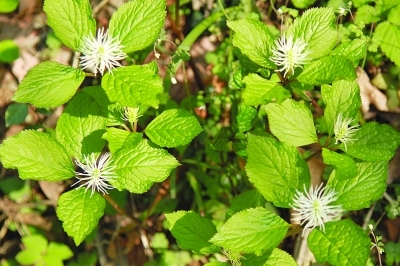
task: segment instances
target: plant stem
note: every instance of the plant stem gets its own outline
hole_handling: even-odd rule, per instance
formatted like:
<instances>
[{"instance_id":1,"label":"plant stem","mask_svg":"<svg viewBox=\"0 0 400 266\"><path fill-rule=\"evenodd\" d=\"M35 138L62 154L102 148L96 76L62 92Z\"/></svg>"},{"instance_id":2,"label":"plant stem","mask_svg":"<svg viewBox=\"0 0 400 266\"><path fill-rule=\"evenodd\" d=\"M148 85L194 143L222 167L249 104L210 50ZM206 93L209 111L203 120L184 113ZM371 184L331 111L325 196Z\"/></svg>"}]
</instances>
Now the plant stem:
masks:
<instances>
[{"instance_id":1,"label":"plant stem","mask_svg":"<svg viewBox=\"0 0 400 266\"><path fill-rule=\"evenodd\" d=\"M132 215L128 214L124 209L119 206L117 202L116 202L107 194L102 194L103 198L116 210L118 214L128 217L137 227L147 227L147 226L142 224L142 221Z\"/></svg>"},{"instance_id":2,"label":"plant stem","mask_svg":"<svg viewBox=\"0 0 400 266\"><path fill-rule=\"evenodd\" d=\"M319 150L310 155L306 158L305 159L306 162L308 162L313 158L322 153L322 150Z\"/></svg>"}]
</instances>

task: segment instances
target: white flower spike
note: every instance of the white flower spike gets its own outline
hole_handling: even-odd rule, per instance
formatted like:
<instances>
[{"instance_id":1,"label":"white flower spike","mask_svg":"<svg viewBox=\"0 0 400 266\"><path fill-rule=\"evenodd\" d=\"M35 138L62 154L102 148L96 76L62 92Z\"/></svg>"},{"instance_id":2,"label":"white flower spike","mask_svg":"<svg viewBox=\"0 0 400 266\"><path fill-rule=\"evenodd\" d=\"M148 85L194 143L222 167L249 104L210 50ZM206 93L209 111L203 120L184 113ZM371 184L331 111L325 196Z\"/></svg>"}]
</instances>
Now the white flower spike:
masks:
<instances>
[{"instance_id":1,"label":"white flower spike","mask_svg":"<svg viewBox=\"0 0 400 266\"><path fill-rule=\"evenodd\" d=\"M98 29L98 37L92 36L84 37L83 44L81 51L84 54L80 57L82 69L87 69L85 68L93 69L95 76L99 71L103 75L106 69L111 72L115 68L122 65L117 61L123 60L126 56L122 49L124 47L117 38L112 38L104 28Z\"/></svg>"},{"instance_id":2,"label":"white flower spike","mask_svg":"<svg viewBox=\"0 0 400 266\"><path fill-rule=\"evenodd\" d=\"M338 144L339 141L344 144L346 152L347 150L347 143L352 143L358 139L356 139L352 138L355 132L359 130L359 124L354 125L349 127L349 125L353 123L354 121L353 119L349 118L344 119L342 113L339 113L339 114L334 124L334 128L335 140L336 140L335 144Z\"/></svg>"},{"instance_id":3,"label":"white flower spike","mask_svg":"<svg viewBox=\"0 0 400 266\"><path fill-rule=\"evenodd\" d=\"M113 189L114 187L107 183L117 177L114 171L115 167L110 166L111 159L110 158L110 153L106 153L101 156L99 160L93 153L88 156L84 155L84 163L77 160L75 160L76 164L82 169L84 170L84 173L76 172L76 178L79 179L77 182L72 185L73 186L82 181L87 181L76 188L78 188L86 186L86 191L90 188L92 189L91 196L97 191L101 192L104 194L108 194L107 189Z\"/></svg>"},{"instance_id":4,"label":"white flower spike","mask_svg":"<svg viewBox=\"0 0 400 266\"><path fill-rule=\"evenodd\" d=\"M343 210L341 205L329 205L337 199L336 192L332 189L326 189L322 184L314 189L311 186L308 192L304 184L304 192L297 190L295 195L293 204L290 205L296 213L293 214L293 218L290 219L300 223L301 225L305 224L304 228L314 229L317 225L323 232L325 229L324 223L332 220L342 215ZM304 229L302 235L304 235Z\"/></svg>"},{"instance_id":5,"label":"white flower spike","mask_svg":"<svg viewBox=\"0 0 400 266\"><path fill-rule=\"evenodd\" d=\"M284 71L284 77L294 74L294 68L301 67L309 61L308 55L312 52L307 49L307 44L302 40L298 38L295 42L293 35L285 36L287 35L282 35L281 38L275 41L275 47L272 48L272 53L273 55L270 59L279 67L278 71Z\"/></svg>"}]
</instances>

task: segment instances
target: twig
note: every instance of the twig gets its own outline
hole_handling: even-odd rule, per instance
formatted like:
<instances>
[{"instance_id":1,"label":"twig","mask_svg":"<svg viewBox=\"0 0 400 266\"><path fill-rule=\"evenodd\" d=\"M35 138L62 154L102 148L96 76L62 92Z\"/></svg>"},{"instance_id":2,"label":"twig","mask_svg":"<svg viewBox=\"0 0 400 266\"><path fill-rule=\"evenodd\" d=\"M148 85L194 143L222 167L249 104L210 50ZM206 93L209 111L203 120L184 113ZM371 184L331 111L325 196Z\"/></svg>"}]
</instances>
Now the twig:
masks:
<instances>
[{"instance_id":1,"label":"twig","mask_svg":"<svg viewBox=\"0 0 400 266\"><path fill-rule=\"evenodd\" d=\"M376 203L374 203L370 208L364 219L364 222L362 228L365 230L366 229L373 213L374 209L376 205Z\"/></svg>"},{"instance_id":2,"label":"twig","mask_svg":"<svg viewBox=\"0 0 400 266\"><path fill-rule=\"evenodd\" d=\"M93 8L92 16L95 17L98 12L106 5L107 5L110 0L103 0L103 1L99 3L96 7Z\"/></svg>"},{"instance_id":3,"label":"twig","mask_svg":"<svg viewBox=\"0 0 400 266\"><path fill-rule=\"evenodd\" d=\"M107 264L107 258L104 252L101 239L101 235L100 231L98 231L95 237L95 244L97 252L99 258L99 262L101 266L106 266Z\"/></svg>"}]
</instances>

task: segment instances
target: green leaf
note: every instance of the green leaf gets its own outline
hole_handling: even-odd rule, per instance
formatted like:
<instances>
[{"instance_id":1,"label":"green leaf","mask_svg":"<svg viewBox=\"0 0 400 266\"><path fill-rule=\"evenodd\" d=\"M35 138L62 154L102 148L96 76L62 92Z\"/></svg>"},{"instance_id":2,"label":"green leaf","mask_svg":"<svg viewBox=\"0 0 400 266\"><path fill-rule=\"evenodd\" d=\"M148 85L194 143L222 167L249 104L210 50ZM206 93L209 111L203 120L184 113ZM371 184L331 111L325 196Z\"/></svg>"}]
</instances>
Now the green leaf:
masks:
<instances>
[{"instance_id":1,"label":"green leaf","mask_svg":"<svg viewBox=\"0 0 400 266\"><path fill-rule=\"evenodd\" d=\"M63 228L68 235L73 238L76 245L78 245L94 230L98 223L99 219L103 216L106 201L99 193L95 193L90 197L91 193L86 193L86 188L82 187L82 188L72 190L61 195L58 201L57 216L63 223Z\"/></svg>"},{"instance_id":2,"label":"green leaf","mask_svg":"<svg viewBox=\"0 0 400 266\"><path fill-rule=\"evenodd\" d=\"M0 147L0 158L4 167L9 168L17 168L20 179L27 179L53 181L61 181L73 177L75 174L74 167L70 158L65 149L48 134L46 133L30 130L25 130L12 137L7 138Z\"/></svg>"},{"instance_id":3,"label":"green leaf","mask_svg":"<svg viewBox=\"0 0 400 266\"><path fill-rule=\"evenodd\" d=\"M115 171L118 177L116 180L111 182L113 186L120 190L126 189L132 193L143 193L147 191L154 182L162 182L168 177L171 171L179 165L178 161L166 151L163 149L152 148L145 139L136 146L127 145L118 150L113 157L113 163L116 167Z\"/></svg>"},{"instance_id":4,"label":"green leaf","mask_svg":"<svg viewBox=\"0 0 400 266\"><path fill-rule=\"evenodd\" d=\"M22 241L26 249L36 250L37 251L41 253L45 252L47 249L48 242L46 238L41 235L29 235L31 236L26 236L22 238Z\"/></svg>"},{"instance_id":5,"label":"green leaf","mask_svg":"<svg viewBox=\"0 0 400 266\"><path fill-rule=\"evenodd\" d=\"M176 238L179 245L182 249L187 249L200 254L208 254L212 252L212 250L218 250L219 248L215 246L211 243L209 241L213 235L217 232L214 224L208 219L203 217L198 214L191 211L188 212L184 211L179 211L169 214L165 214L167 220L169 224L168 227L174 237Z\"/></svg>"},{"instance_id":6,"label":"green leaf","mask_svg":"<svg viewBox=\"0 0 400 266\"><path fill-rule=\"evenodd\" d=\"M375 122L371 122L363 125L361 127L351 138L356 139L353 143L348 143L346 153L347 153L359 159L366 161L374 162L379 161L387 161L391 159L394 155L396 150L400 144L400 133L388 125L380 124Z\"/></svg>"},{"instance_id":7,"label":"green leaf","mask_svg":"<svg viewBox=\"0 0 400 266\"><path fill-rule=\"evenodd\" d=\"M103 138L104 139L108 141L108 146L112 154L113 153L114 153L120 149L123 145L123 144L130 133L128 131L121 129L111 127L106 129L106 133L104 133Z\"/></svg>"},{"instance_id":8,"label":"green leaf","mask_svg":"<svg viewBox=\"0 0 400 266\"><path fill-rule=\"evenodd\" d=\"M124 52L129 53L141 50L149 46L155 42L164 24L165 17L166 13L165 9L166 1L162 0L134 0L136 1L131 1L119 7L117 11L112 16L109 23L109 29L111 36L118 38L124 46Z\"/></svg>"},{"instance_id":9,"label":"green leaf","mask_svg":"<svg viewBox=\"0 0 400 266\"><path fill-rule=\"evenodd\" d=\"M15 43L13 40L2 40L4 41L0 41L0 62L9 63L11 63L16 60L19 56L19 48ZM1 0L0 1L0 7L1 5ZM1 14L2 12L0 10L0 12Z\"/></svg>"},{"instance_id":10,"label":"green leaf","mask_svg":"<svg viewBox=\"0 0 400 266\"><path fill-rule=\"evenodd\" d=\"M359 25L367 25L372 23L376 23L380 21L381 19L375 7L371 6L367 4L360 7L357 10L356 16L354 22Z\"/></svg>"},{"instance_id":11,"label":"green leaf","mask_svg":"<svg viewBox=\"0 0 400 266\"><path fill-rule=\"evenodd\" d=\"M337 195L338 198L335 202L335 204L341 204L343 209L348 211L353 210L358 210L369 207L375 201L381 198L386 189L386 185L388 173L388 162L372 162L356 163L357 174L355 177L346 179L339 175L339 172L333 171L326 186L333 188Z\"/></svg>"},{"instance_id":12,"label":"green leaf","mask_svg":"<svg viewBox=\"0 0 400 266\"><path fill-rule=\"evenodd\" d=\"M35 250L34 250L26 249L28 250L23 250L19 252L15 258L18 262L22 264L27 265L35 264L36 262L40 262L42 255L41 253Z\"/></svg>"},{"instance_id":13,"label":"green leaf","mask_svg":"<svg viewBox=\"0 0 400 266\"><path fill-rule=\"evenodd\" d=\"M310 180L310 175L307 164L301 157L296 147L281 143L270 137L259 136L248 133L248 149L247 147L248 160L246 166L246 172L250 180L259 191L267 200L272 202L277 207L289 208L289 205L293 200L296 190L302 189L304 185L309 188Z\"/></svg>"},{"instance_id":14,"label":"green leaf","mask_svg":"<svg viewBox=\"0 0 400 266\"><path fill-rule=\"evenodd\" d=\"M238 113L236 117L237 132L241 133L244 132L249 131L254 125L257 119L257 111L255 108L244 105L241 105Z\"/></svg>"},{"instance_id":15,"label":"green leaf","mask_svg":"<svg viewBox=\"0 0 400 266\"><path fill-rule=\"evenodd\" d=\"M379 23L374 32L373 38L373 42L379 43L382 50L390 60L400 67L400 46L395 44L400 43L400 30L397 26L392 24L388 21L384 21L386 22Z\"/></svg>"},{"instance_id":16,"label":"green leaf","mask_svg":"<svg viewBox=\"0 0 400 266\"><path fill-rule=\"evenodd\" d=\"M263 78L256 74L250 74L244 77L243 81L246 87L244 91L242 96L244 104L251 106L265 104L276 101L279 102L291 97L290 92L276 82L271 81Z\"/></svg>"},{"instance_id":17,"label":"green leaf","mask_svg":"<svg viewBox=\"0 0 400 266\"><path fill-rule=\"evenodd\" d=\"M29 103L34 105L37 107L57 107L65 103L72 98L85 77L85 73L80 70L57 63L57 62L48 61L39 64L32 68L21 82L17 90L14 95L14 100L23 103Z\"/></svg>"},{"instance_id":18,"label":"green leaf","mask_svg":"<svg viewBox=\"0 0 400 266\"><path fill-rule=\"evenodd\" d=\"M318 141L312 115L310 110L305 105L290 99L288 99L281 103L273 103L269 104L265 107L268 117L271 132L282 142L294 146L302 146L317 142Z\"/></svg>"},{"instance_id":19,"label":"green leaf","mask_svg":"<svg viewBox=\"0 0 400 266\"><path fill-rule=\"evenodd\" d=\"M66 260L72 257L74 254L68 246L64 244L55 242L50 242L48 246L47 253L50 254L57 256L58 259L61 260Z\"/></svg>"},{"instance_id":20,"label":"green leaf","mask_svg":"<svg viewBox=\"0 0 400 266\"><path fill-rule=\"evenodd\" d=\"M265 200L261 194L256 190L250 190L242 193L233 199L233 200L229 208L226 212L226 216L225 220L229 219L230 217L236 213L246 209L252 208L261 207L265 205Z\"/></svg>"},{"instance_id":21,"label":"green leaf","mask_svg":"<svg viewBox=\"0 0 400 266\"><path fill-rule=\"evenodd\" d=\"M291 266L298 266L298 265L293 258L293 257L284 251L277 248L275 248L275 249L260 256L257 256L253 254L246 254L242 260L241 261L241 265L244 266L255 266L253 265L262 266L276 266L280 265Z\"/></svg>"},{"instance_id":22,"label":"green leaf","mask_svg":"<svg viewBox=\"0 0 400 266\"><path fill-rule=\"evenodd\" d=\"M303 9L307 8L314 4L317 1L315 0L292 0L292 5L293 3L294 7L298 8Z\"/></svg>"},{"instance_id":23,"label":"green leaf","mask_svg":"<svg viewBox=\"0 0 400 266\"><path fill-rule=\"evenodd\" d=\"M360 59L364 58L366 55L367 44L367 40L363 39L354 39L354 40L346 42L341 43L339 46L334 49L330 55L334 55L343 56L345 57L353 63L353 68L357 67L358 64Z\"/></svg>"},{"instance_id":24,"label":"green leaf","mask_svg":"<svg viewBox=\"0 0 400 266\"><path fill-rule=\"evenodd\" d=\"M329 55L331 56L326 56L312 62L308 65L305 66L303 72L298 76L298 80L306 84L317 85L325 84L334 82L342 79L350 81L353 81L357 78L352 62L343 56L335 55Z\"/></svg>"},{"instance_id":25,"label":"green leaf","mask_svg":"<svg viewBox=\"0 0 400 266\"><path fill-rule=\"evenodd\" d=\"M235 32L232 42L234 46L238 48L243 56L257 64L263 67L270 68L276 68L275 64L269 59L271 56L271 52L269 48L273 43L273 37L266 26L261 22L257 20L251 19L240 19L242 20L231 21L227 21L228 27Z\"/></svg>"},{"instance_id":26,"label":"green leaf","mask_svg":"<svg viewBox=\"0 0 400 266\"><path fill-rule=\"evenodd\" d=\"M236 252L253 253L260 255L264 252L276 248L284 238L290 225L287 223L277 215L263 208L259 207L252 209L248 209L235 214L229 219L211 239L210 242L223 247L228 250Z\"/></svg>"},{"instance_id":27,"label":"green leaf","mask_svg":"<svg viewBox=\"0 0 400 266\"><path fill-rule=\"evenodd\" d=\"M19 1L20 0L0 0L0 13L9 13L14 11L18 7Z\"/></svg>"},{"instance_id":28,"label":"green leaf","mask_svg":"<svg viewBox=\"0 0 400 266\"><path fill-rule=\"evenodd\" d=\"M312 59L317 59L329 54L337 42L338 35L336 25L335 23L336 19L333 8L314 8L308 10L302 14L302 16L296 19L292 25L288 28L287 34L293 34L295 39L299 38L306 42L308 48L312 53L308 56Z\"/></svg>"},{"instance_id":29,"label":"green leaf","mask_svg":"<svg viewBox=\"0 0 400 266\"><path fill-rule=\"evenodd\" d=\"M60 117L57 124L56 131L57 140L61 143L71 156L78 160L82 160L84 155L88 155L92 153L100 153L105 145L105 141L101 138L105 131L107 116L104 116L102 109L91 96L85 93L85 89L75 95L70 102Z\"/></svg>"},{"instance_id":30,"label":"green leaf","mask_svg":"<svg viewBox=\"0 0 400 266\"><path fill-rule=\"evenodd\" d=\"M56 36L67 46L76 51L81 51L83 37L95 36L96 26L96 22L93 18L89 0L45 0L43 9L47 16L47 23L54 31Z\"/></svg>"},{"instance_id":31,"label":"green leaf","mask_svg":"<svg viewBox=\"0 0 400 266\"><path fill-rule=\"evenodd\" d=\"M325 232L324 232L317 228L312 231L308 237L307 241L310 249L313 253L318 263L326 262L334 266L344 265L361 266L365 266L370 252L370 240L366 233L358 226L348 219L335 222L329 222L325 224Z\"/></svg>"},{"instance_id":32,"label":"green leaf","mask_svg":"<svg viewBox=\"0 0 400 266\"><path fill-rule=\"evenodd\" d=\"M360 89L356 81L349 81L341 80L333 83L331 88L325 86L322 92L322 97L326 105L324 116L326 124L329 134L334 134L334 125L335 121L340 113L342 113L344 118L349 118L357 120L359 110L361 106Z\"/></svg>"},{"instance_id":33,"label":"green leaf","mask_svg":"<svg viewBox=\"0 0 400 266\"><path fill-rule=\"evenodd\" d=\"M397 26L400 26L400 5L395 6L397 7L391 9L388 16L388 21Z\"/></svg>"},{"instance_id":34,"label":"green leaf","mask_svg":"<svg viewBox=\"0 0 400 266\"><path fill-rule=\"evenodd\" d=\"M356 165L353 159L343 154L340 154L333 151L331 151L325 148L322 149L322 153L323 159L325 164L332 165L335 167L337 173L336 177L339 179L344 180L350 178L352 178L356 176L358 172L357 171Z\"/></svg>"},{"instance_id":35,"label":"green leaf","mask_svg":"<svg viewBox=\"0 0 400 266\"><path fill-rule=\"evenodd\" d=\"M228 144L230 140L230 135L229 137L230 131L231 129L226 127L222 127L218 132L210 144L210 147L218 151L221 151L226 150Z\"/></svg>"},{"instance_id":36,"label":"green leaf","mask_svg":"<svg viewBox=\"0 0 400 266\"><path fill-rule=\"evenodd\" d=\"M142 105L151 106L157 109L159 102L158 95L162 93L163 91L162 81L158 75L154 74L152 70L148 68L135 65L117 68L111 73L109 72L104 75L101 82L102 87L104 88L111 102L118 102L121 106L136 107Z\"/></svg>"},{"instance_id":37,"label":"green leaf","mask_svg":"<svg viewBox=\"0 0 400 266\"><path fill-rule=\"evenodd\" d=\"M195 116L194 116L187 111L183 109L171 109L165 111L158 116L147 126L145 130L145 134L149 137L151 141L158 145L162 147L168 147L168 148L180 146L188 144L189 142L203 130Z\"/></svg>"},{"instance_id":38,"label":"green leaf","mask_svg":"<svg viewBox=\"0 0 400 266\"><path fill-rule=\"evenodd\" d=\"M5 123L6 127L13 125L19 124L25 121L25 119L28 114L28 106L27 104L13 103L7 107L5 114Z\"/></svg>"}]
</instances>

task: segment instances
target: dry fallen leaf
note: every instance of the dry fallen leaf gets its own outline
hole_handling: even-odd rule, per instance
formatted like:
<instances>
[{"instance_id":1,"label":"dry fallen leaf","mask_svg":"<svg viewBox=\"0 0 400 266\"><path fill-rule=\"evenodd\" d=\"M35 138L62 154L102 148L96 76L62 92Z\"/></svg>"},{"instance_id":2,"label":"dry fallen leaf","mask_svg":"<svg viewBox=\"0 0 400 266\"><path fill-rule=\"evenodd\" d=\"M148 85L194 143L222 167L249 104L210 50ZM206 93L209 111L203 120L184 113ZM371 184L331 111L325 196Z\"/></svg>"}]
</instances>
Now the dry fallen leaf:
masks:
<instances>
[{"instance_id":1,"label":"dry fallen leaf","mask_svg":"<svg viewBox=\"0 0 400 266\"><path fill-rule=\"evenodd\" d=\"M366 119L370 118L371 115L367 115L370 108L369 109L370 104L374 104L377 110L384 111L389 111L387 104L387 99L386 95L381 92L381 91L371 84L371 82L368 76L365 71L358 66L356 70L358 78L357 80L360 87L360 91L362 103L361 109Z\"/></svg>"}]
</instances>

